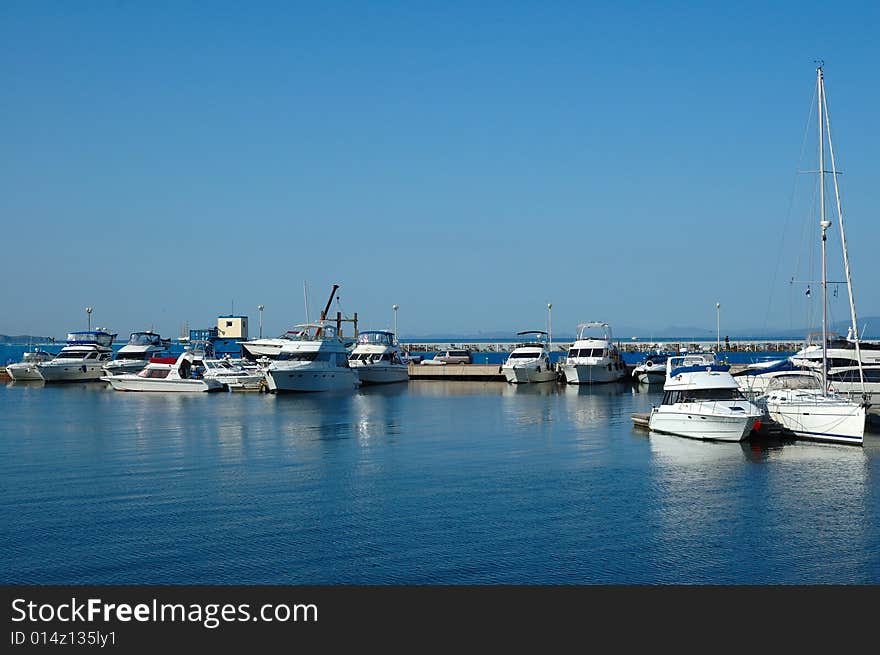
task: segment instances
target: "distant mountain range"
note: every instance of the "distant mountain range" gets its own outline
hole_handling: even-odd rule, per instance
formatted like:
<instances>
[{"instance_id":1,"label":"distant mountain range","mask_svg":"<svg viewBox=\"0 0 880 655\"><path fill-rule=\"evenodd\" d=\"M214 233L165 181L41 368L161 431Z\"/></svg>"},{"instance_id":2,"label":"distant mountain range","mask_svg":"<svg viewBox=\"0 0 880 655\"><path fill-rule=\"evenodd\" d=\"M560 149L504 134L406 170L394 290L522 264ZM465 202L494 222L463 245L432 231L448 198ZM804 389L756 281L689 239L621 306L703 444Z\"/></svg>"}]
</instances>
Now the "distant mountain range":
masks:
<instances>
[{"instance_id":1,"label":"distant mountain range","mask_svg":"<svg viewBox=\"0 0 880 655\"><path fill-rule=\"evenodd\" d=\"M28 345L32 343L46 343L55 341L55 337L24 335L16 335L12 336L6 335L0 335L0 344L7 345Z\"/></svg>"},{"instance_id":2,"label":"distant mountain range","mask_svg":"<svg viewBox=\"0 0 880 655\"><path fill-rule=\"evenodd\" d=\"M706 340L716 338L717 334L715 330L692 326L669 326L661 329L651 330L628 326L612 326L614 341L630 340L634 336L642 340L660 340L673 338ZM727 337L731 339L754 338L802 339L810 332L820 331L817 329L747 328L733 330L729 332L722 331L721 338ZM470 334L452 333L440 333L416 335L405 335L405 340L411 342L421 339L430 340L444 339L455 342L470 339L496 339L500 341L510 341L515 339L516 331L478 331ZM864 330L863 339L880 339L880 316L859 317L860 330ZM850 321L837 321L829 325L828 331L846 336ZM575 335L567 333L554 333L554 340L571 341Z\"/></svg>"}]
</instances>

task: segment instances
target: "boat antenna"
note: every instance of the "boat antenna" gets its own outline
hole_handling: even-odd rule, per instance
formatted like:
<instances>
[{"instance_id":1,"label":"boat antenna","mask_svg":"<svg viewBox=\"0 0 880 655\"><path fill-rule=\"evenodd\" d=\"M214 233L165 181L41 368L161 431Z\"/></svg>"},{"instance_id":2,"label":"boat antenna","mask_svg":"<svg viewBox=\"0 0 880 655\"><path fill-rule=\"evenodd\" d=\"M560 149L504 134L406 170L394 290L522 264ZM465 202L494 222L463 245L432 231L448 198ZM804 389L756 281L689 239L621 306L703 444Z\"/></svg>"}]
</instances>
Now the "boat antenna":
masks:
<instances>
[{"instance_id":1,"label":"boat antenna","mask_svg":"<svg viewBox=\"0 0 880 655\"><path fill-rule=\"evenodd\" d=\"M305 311L306 323L310 323L310 311L309 307L307 285L307 281L304 280L303 285L304 299Z\"/></svg>"}]
</instances>

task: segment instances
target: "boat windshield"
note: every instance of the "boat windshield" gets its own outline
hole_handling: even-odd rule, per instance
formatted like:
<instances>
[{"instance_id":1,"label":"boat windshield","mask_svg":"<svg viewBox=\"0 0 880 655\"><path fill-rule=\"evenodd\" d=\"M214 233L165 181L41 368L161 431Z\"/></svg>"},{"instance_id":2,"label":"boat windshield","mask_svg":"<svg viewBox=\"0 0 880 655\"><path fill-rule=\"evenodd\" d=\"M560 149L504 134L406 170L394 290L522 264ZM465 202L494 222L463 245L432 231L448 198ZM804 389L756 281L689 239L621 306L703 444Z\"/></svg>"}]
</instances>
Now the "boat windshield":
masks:
<instances>
[{"instance_id":1,"label":"boat windshield","mask_svg":"<svg viewBox=\"0 0 880 655\"><path fill-rule=\"evenodd\" d=\"M113 339L116 335L112 335L106 332L100 331L85 331L81 332L76 332L68 333L67 338L68 343L94 343L103 346L109 347L112 343Z\"/></svg>"},{"instance_id":2,"label":"boat windshield","mask_svg":"<svg viewBox=\"0 0 880 655\"><path fill-rule=\"evenodd\" d=\"M592 349L588 348L577 349L573 348L568 351L568 358L585 357L601 357L605 356L605 350L601 348Z\"/></svg>"},{"instance_id":3,"label":"boat windshield","mask_svg":"<svg viewBox=\"0 0 880 655\"><path fill-rule=\"evenodd\" d=\"M393 345L393 333L382 331L366 331L359 334L357 342L359 344L377 345L384 346L389 346Z\"/></svg>"},{"instance_id":4,"label":"boat windshield","mask_svg":"<svg viewBox=\"0 0 880 655\"><path fill-rule=\"evenodd\" d=\"M709 389L696 389L676 391L666 391L663 399L662 404L667 405L678 403L709 401L746 400L739 388L711 388Z\"/></svg>"},{"instance_id":5,"label":"boat windshield","mask_svg":"<svg viewBox=\"0 0 880 655\"><path fill-rule=\"evenodd\" d=\"M540 352L512 352L509 357L511 359L535 359L540 357L542 353Z\"/></svg>"},{"instance_id":6,"label":"boat windshield","mask_svg":"<svg viewBox=\"0 0 880 655\"><path fill-rule=\"evenodd\" d=\"M821 385L817 376L804 373L806 374L786 375L776 376L770 380L767 389L769 391L784 389L810 389L817 390L821 389Z\"/></svg>"},{"instance_id":7,"label":"boat windshield","mask_svg":"<svg viewBox=\"0 0 880 655\"><path fill-rule=\"evenodd\" d=\"M158 334L147 332L135 332L130 335L128 345L147 346L162 346L161 338Z\"/></svg>"}]
</instances>

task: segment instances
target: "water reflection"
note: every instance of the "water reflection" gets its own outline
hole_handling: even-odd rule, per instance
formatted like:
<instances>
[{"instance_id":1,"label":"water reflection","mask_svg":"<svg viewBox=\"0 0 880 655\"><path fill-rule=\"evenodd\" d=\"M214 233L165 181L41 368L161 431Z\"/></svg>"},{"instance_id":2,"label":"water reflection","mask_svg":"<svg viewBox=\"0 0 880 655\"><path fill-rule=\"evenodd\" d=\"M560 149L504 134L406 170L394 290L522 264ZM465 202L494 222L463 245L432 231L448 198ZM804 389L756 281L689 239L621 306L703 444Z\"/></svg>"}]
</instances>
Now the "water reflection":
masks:
<instances>
[{"instance_id":1,"label":"water reflection","mask_svg":"<svg viewBox=\"0 0 880 655\"><path fill-rule=\"evenodd\" d=\"M624 405L617 400L624 394L629 395L630 385L620 382L592 385L565 385L562 392L565 404L565 410L570 420L582 427L595 427L597 423L613 418L619 418L624 416Z\"/></svg>"}]
</instances>

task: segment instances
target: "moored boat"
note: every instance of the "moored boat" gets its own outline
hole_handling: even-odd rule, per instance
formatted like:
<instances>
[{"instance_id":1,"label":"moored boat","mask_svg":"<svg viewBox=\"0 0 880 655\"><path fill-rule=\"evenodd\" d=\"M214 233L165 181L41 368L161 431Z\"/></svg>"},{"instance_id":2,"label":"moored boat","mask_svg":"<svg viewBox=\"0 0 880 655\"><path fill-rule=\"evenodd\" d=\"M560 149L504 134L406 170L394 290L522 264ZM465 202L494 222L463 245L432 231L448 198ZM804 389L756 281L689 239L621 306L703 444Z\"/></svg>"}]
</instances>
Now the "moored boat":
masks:
<instances>
[{"instance_id":1,"label":"moored boat","mask_svg":"<svg viewBox=\"0 0 880 655\"><path fill-rule=\"evenodd\" d=\"M382 384L408 381L409 377L407 357L401 350L394 334L388 331L363 331L358 335L357 344L348 359L350 367L355 370L359 379L362 384Z\"/></svg>"},{"instance_id":2,"label":"moored boat","mask_svg":"<svg viewBox=\"0 0 880 655\"><path fill-rule=\"evenodd\" d=\"M292 341L284 346L279 354L266 370L267 387L270 392L310 392L354 390L360 383L358 376L350 366L348 360L348 353L343 340L338 334L336 327L325 322L298 325L296 327L300 334L299 339Z\"/></svg>"},{"instance_id":3,"label":"moored boat","mask_svg":"<svg viewBox=\"0 0 880 655\"><path fill-rule=\"evenodd\" d=\"M729 371L729 365L717 363L712 354L696 354L668 358L667 364L667 376L664 386L664 395L660 405L652 408L649 419L649 428L654 431L697 439L739 442L747 438L753 429L759 429L763 411L745 398Z\"/></svg>"},{"instance_id":4,"label":"moored boat","mask_svg":"<svg viewBox=\"0 0 880 655\"><path fill-rule=\"evenodd\" d=\"M195 366L195 356L188 350L177 357L153 357L142 370L135 374L130 373L104 376L101 379L109 383L114 390L121 391L150 392L200 392L219 391L223 389L223 384L214 379L203 377L200 368Z\"/></svg>"},{"instance_id":5,"label":"moored boat","mask_svg":"<svg viewBox=\"0 0 880 655\"><path fill-rule=\"evenodd\" d=\"M627 367L620 352L613 342L611 328L607 322L590 322L577 325L577 338L568 351L563 367L567 384L586 384L605 383L619 381L627 375Z\"/></svg>"},{"instance_id":6,"label":"moored boat","mask_svg":"<svg viewBox=\"0 0 880 655\"><path fill-rule=\"evenodd\" d=\"M530 339L526 339L515 346L501 367L502 372L508 383L538 383L556 381L557 373L551 362L550 353L547 343L547 332L543 331L533 330L518 332L517 336L524 337L535 335Z\"/></svg>"},{"instance_id":7,"label":"moored boat","mask_svg":"<svg viewBox=\"0 0 880 655\"><path fill-rule=\"evenodd\" d=\"M40 381L43 380L37 364L47 362L54 358L54 355L35 347L32 351L25 352L21 362L10 364L6 366L6 371L13 381Z\"/></svg>"},{"instance_id":8,"label":"moored boat","mask_svg":"<svg viewBox=\"0 0 880 655\"><path fill-rule=\"evenodd\" d=\"M104 372L108 375L113 375L127 373L135 373L145 367L151 358L161 356L168 356L169 351L170 339L163 339L158 333L148 330L146 331L132 332L127 343L117 352L113 360L103 365Z\"/></svg>"},{"instance_id":9,"label":"moored boat","mask_svg":"<svg viewBox=\"0 0 880 655\"><path fill-rule=\"evenodd\" d=\"M37 368L42 378L47 382L86 381L98 381L104 374L102 366L112 360L112 343L116 335L102 329L85 331L72 332L67 335L67 343L57 355L49 361L38 363Z\"/></svg>"}]
</instances>

